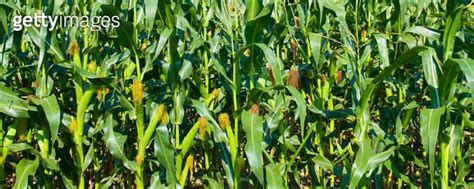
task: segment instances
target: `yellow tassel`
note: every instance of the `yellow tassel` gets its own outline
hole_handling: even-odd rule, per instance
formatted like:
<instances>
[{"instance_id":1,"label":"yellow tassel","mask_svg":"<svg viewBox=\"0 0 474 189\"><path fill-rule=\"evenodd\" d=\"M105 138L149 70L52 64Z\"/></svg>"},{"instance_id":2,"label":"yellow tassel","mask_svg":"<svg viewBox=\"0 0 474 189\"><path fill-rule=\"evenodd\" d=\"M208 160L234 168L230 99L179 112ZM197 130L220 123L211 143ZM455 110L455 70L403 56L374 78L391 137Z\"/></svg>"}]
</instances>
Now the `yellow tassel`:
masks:
<instances>
[{"instance_id":1,"label":"yellow tassel","mask_svg":"<svg viewBox=\"0 0 474 189\"><path fill-rule=\"evenodd\" d=\"M68 52L70 56L73 56L75 54L79 54L79 46L77 42L75 41L71 41L69 44L68 48Z\"/></svg>"},{"instance_id":2,"label":"yellow tassel","mask_svg":"<svg viewBox=\"0 0 474 189\"><path fill-rule=\"evenodd\" d=\"M161 124L165 124L168 123L168 119L167 106L163 104L160 104L157 111L158 122L163 123Z\"/></svg>"},{"instance_id":3,"label":"yellow tassel","mask_svg":"<svg viewBox=\"0 0 474 189\"><path fill-rule=\"evenodd\" d=\"M134 81L132 85L132 94L133 102L136 104L141 104L143 99L143 83L142 85L141 81L135 80Z\"/></svg>"},{"instance_id":4,"label":"yellow tassel","mask_svg":"<svg viewBox=\"0 0 474 189\"><path fill-rule=\"evenodd\" d=\"M202 140L205 140L206 135L207 123L206 119L202 117L200 117L198 121L199 121L199 135Z\"/></svg>"},{"instance_id":5,"label":"yellow tassel","mask_svg":"<svg viewBox=\"0 0 474 189\"><path fill-rule=\"evenodd\" d=\"M74 134L77 128L76 127L76 120L73 118L72 118L70 123L70 127L69 128L70 132Z\"/></svg>"},{"instance_id":6,"label":"yellow tassel","mask_svg":"<svg viewBox=\"0 0 474 189\"><path fill-rule=\"evenodd\" d=\"M95 61L91 61L87 66L89 72L94 73L96 73L97 67L96 62Z\"/></svg>"},{"instance_id":7,"label":"yellow tassel","mask_svg":"<svg viewBox=\"0 0 474 189\"><path fill-rule=\"evenodd\" d=\"M221 113L218 118L220 128L223 130L227 129L226 128L226 127L230 126L230 122L229 117L227 113Z\"/></svg>"},{"instance_id":8,"label":"yellow tassel","mask_svg":"<svg viewBox=\"0 0 474 189\"><path fill-rule=\"evenodd\" d=\"M141 166L143 162L143 157L141 155L137 155L136 158L136 160L137 166Z\"/></svg>"},{"instance_id":9,"label":"yellow tassel","mask_svg":"<svg viewBox=\"0 0 474 189\"><path fill-rule=\"evenodd\" d=\"M214 89L212 93L212 95L213 99L217 100L219 98L220 94L219 90L218 89Z\"/></svg>"},{"instance_id":10,"label":"yellow tassel","mask_svg":"<svg viewBox=\"0 0 474 189\"><path fill-rule=\"evenodd\" d=\"M193 177L193 172L194 160L193 155L189 155L187 159L186 160L186 164L188 167L189 172L190 176L191 177L189 177L191 181Z\"/></svg>"}]
</instances>

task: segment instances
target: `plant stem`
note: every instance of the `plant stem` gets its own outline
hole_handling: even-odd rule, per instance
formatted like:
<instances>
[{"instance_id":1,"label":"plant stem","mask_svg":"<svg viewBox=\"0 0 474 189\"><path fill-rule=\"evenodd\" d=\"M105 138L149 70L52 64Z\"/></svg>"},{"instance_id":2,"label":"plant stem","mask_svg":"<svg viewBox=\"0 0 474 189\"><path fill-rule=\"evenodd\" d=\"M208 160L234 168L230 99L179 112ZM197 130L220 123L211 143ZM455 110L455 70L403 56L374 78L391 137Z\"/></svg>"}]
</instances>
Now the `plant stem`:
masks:
<instances>
[{"instance_id":1,"label":"plant stem","mask_svg":"<svg viewBox=\"0 0 474 189\"><path fill-rule=\"evenodd\" d=\"M333 102L332 93L329 93L328 106L328 108L331 112L334 108L333 107ZM335 154L333 143L334 138L330 138L329 143L330 150L330 154L333 155ZM335 123L333 119L331 119L330 122L330 133L333 133L335 129ZM335 178L334 174L331 174L330 179L330 186L333 187L335 186Z\"/></svg>"},{"instance_id":2,"label":"plant stem","mask_svg":"<svg viewBox=\"0 0 474 189\"><path fill-rule=\"evenodd\" d=\"M182 167L183 159L184 159L182 154L180 154L176 156L176 167L175 165L176 171L176 178L178 178L178 181L181 176L182 170L181 171Z\"/></svg>"},{"instance_id":3,"label":"plant stem","mask_svg":"<svg viewBox=\"0 0 474 189\"><path fill-rule=\"evenodd\" d=\"M358 20L359 22L358 17L359 1L360 0L355 0L355 30L356 36L355 34L356 39L357 47L359 43L359 25Z\"/></svg>"},{"instance_id":4,"label":"plant stem","mask_svg":"<svg viewBox=\"0 0 474 189\"><path fill-rule=\"evenodd\" d=\"M82 142L83 129L84 125L84 120L85 112L91 99L94 92L94 90L92 86L86 90L86 91L83 96L83 97L78 105L76 119L77 123L76 128L77 126L77 129L74 133L74 140L76 145L76 149L77 157L80 169L79 184L79 189L83 189L85 185L85 183L83 173L84 168L85 170L84 163L84 158Z\"/></svg>"},{"instance_id":5,"label":"plant stem","mask_svg":"<svg viewBox=\"0 0 474 189\"><path fill-rule=\"evenodd\" d=\"M460 143L456 151L456 155L458 160L461 160L462 158L462 148L464 145L465 137L464 139L465 135L461 135L460 142ZM465 122L464 118L461 118L461 130L464 131L465 123Z\"/></svg>"},{"instance_id":6,"label":"plant stem","mask_svg":"<svg viewBox=\"0 0 474 189\"><path fill-rule=\"evenodd\" d=\"M143 107L142 103L138 102L140 103L136 103L135 108L137 112L136 111L137 120L136 125L137 123L137 132L138 138L137 136L138 142L137 140L138 146L138 153L137 160L140 156L143 163L144 159L144 155L143 138L144 127L143 123L144 117ZM144 188L143 177L142 163L138 163L137 168L136 181L136 186L138 189L142 189Z\"/></svg>"},{"instance_id":7,"label":"plant stem","mask_svg":"<svg viewBox=\"0 0 474 189\"><path fill-rule=\"evenodd\" d=\"M238 66L238 62L235 59L234 39L233 34L231 36L231 46L232 52L233 72L233 83L235 87L235 88L233 91L233 95L234 115L234 133L237 144L238 144L239 134L239 130L238 121L239 119L236 113L238 110L239 106L237 97L237 93L240 87L239 86L237 83Z\"/></svg>"},{"instance_id":8,"label":"plant stem","mask_svg":"<svg viewBox=\"0 0 474 189\"><path fill-rule=\"evenodd\" d=\"M203 142L204 149L205 165L205 170L209 170L210 166L209 161L209 154L208 156L209 152L207 151L209 151L207 146L206 144L205 146Z\"/></svg>"},{"instance_id":9,"label":"plant stem","mask_svg":"<svg viewBox=\"0 0 474 189\"><path fill-rule=\"evenodd\" d=\"M136 10L137 0L132 0L133 8L133 28L134 26L135 39L134 39L137 44L138 41L138 31L136 27L137 27L137 12ZM135 62L136 66L137 76L138 80L141 81L141 77L140 64L138 56L136 49L137 48L133 48L133 52L135 57Z\"/></svg>"},{"instance_id":10,"label":"plant stem","mask_svg":"<svg viewBox=\"0 0 474 189\"><path fill-rule=\"evenodd\" d=\"M293 156L290 161L289 160L288 166L291 166L300 152L306 144L306 143L310 136L313 132L315 128L316 124L314 124L314 126L313 124L308 132L307 132L305 137L304 138L302 142L296 151L293 155Z\"/></svg>"},{"instance_id":11,"label":"plant stem","mask_svg":"<svg viewBox=\"0 0 474 189\"><path fill-rule=\"evenodd\" d=\"M138 166L137 169L136 180L135 178L136 182L136 185L137 189L144 189L143 174L143 170L142 166Z\"/></svg>"},{"instance_id":12,"label":"plant stem","mask_svg":"<svg viewBox=\"0 0 474 189\"><path fill-rule=\"evenodd\" d=\"M175 131L176 149L179 149L180 147L180 127L179 129L180 124L178 124L179 110L179 100L180 102L179 96L177 91L179 90L175 89L174 92L173 97L175 105Z\"/></svg>"},{"instance_id":13,"label":"plant stem","mask_svg":"<svg viewBox=\"0 0 474 189\"><path fill-rule=\"evenodd\" d=\"M137 80L141 82L142 78L141 75L141 71L139 59L138 55L135 49L133 49L135 60L137 75Z\"/></svg>"},{"instance_id":14,"label":"plant stem","mask_svg":"<svg viewBox=\"0 0 474 189\"><path fill-rule=\"evenodd\" d=\"M209 92L209 69L208 54L206 50L204 52L204 62L205 76L205 80L206 96ZM203 15L202 15L204 20L203 29L203 37L204 41L207 41L207 29L208 25L206 15L207 17L207 12L206 1L203 0L202 3Z\"/></svg>"},{"instance_id":15,"label":"plant stem","mask_svg":"<svg viewBox=\"0 0 474 189\"><path fill-rule=\"evenodd\" d=\"M0 156L0 188L6 188L6 176L4 166L5 159L6 155L2 154L2 156Z\"/></svg>"},{"instance_id":16,"label":"plant stem","mask_svg":"<svg viewBox=\"0 0 474 189\"><path fill-rule=\"evenodd\" d=\"M234 30L231 30L231 36L230 34L231 40L232 58L233 78L233 83L235 88L233 90L233 94L234 116L234 140L235 140L234 144L237 145L239 144L239 117L237 114L238 108L239 110L239 105L238 101L237 94L240 90L240 84L237 84L237 74L239 74L239 65L237 60L236 59L235 55L234 38ZM239 178L239 173L234 173L234 187L235 189L239 188L239 183L238 176ZM234 29L237 30L238 26L237 18L235 18L234 25ZM235 148L234 150L237 157L238 151L238 146L235 146L230 148ZM235 162L234 160L233 165L235 168Z\"/></svg>"},{"instance_id":17,"label":"plant stem","mask_svg":"<svg viewBox=\"0 0 474 189\"><path fill-rule=\"evenodd\" d=\"M440 142L441 158L441 176L442 178L441 183L442 189L448 189L449 187L449 174L448 170L449 166L449 140L448 136L444 136L442 135L440 136L441 140Z\"/></svg>"}]
</instances>

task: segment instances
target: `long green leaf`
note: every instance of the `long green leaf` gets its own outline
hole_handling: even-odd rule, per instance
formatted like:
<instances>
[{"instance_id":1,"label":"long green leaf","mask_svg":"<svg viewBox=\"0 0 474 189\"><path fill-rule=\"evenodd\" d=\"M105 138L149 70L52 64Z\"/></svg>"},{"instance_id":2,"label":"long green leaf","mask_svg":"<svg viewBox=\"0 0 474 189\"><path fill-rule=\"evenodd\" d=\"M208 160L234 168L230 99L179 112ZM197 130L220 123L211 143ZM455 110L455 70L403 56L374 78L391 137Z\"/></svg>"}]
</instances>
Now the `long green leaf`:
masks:
<instances>
[{"instance_id":1,"label":"long green leaf","mask_svg":"<svg viewBox=\"0 0 474 189\"><path fill-rule=\"evenodd\" d=\"M124 148L124 144L126 140L127 136L121 134L113 131L113 129L116 124L116 123L113 119L113 115L111 114L107 114L105 119L104 126L104 135L103 140L105 141L110 152L114 158L124 161L127 159L124 154L123 150Z\"/></svg>"},{"instance_id":2,"label":"long green leaf","mask_svg":"<svg viewBox=\"0 0 474 189\"><path fill-rule=\"evenodd\" d=\"M310 43L312 56L316 64L316 67L319 67L319 61L321 53L322 33L311 33L311 31L308 35L309 39L310 39Z\"/></svg>"},{"instance_id":3,"label":"long green leaf","mask_svg":"<svg viewBox=\"0 0 474 189\"><path fill-rule=\"evenodd\" d=\"M379 52L380 55L382 59L382 63L381 67L384 68L390 65L389 58L389 52L387 47L386 36L381 34L376 34L374 36L376 40Z\"/></svg>"},{"instance_id":4,"label":"long green leaf","mask_svg":"<svg viewBox=\"0 0 474 189\"><path fill-rule=\"evenodd\" d=\"M156 12L157 12L158 4L159 1L155 0L146 0L144 1L145 9L146 20L147 32L149 33L152 31L155 20Z\"/></svg>"},{"instance_id":5,"label":"long green leaf","mask_svg":"<svg viewBox=\"0 0 474 189\"><path fill-rule=\"evenodd\" d=\"M290 92L294 98L294 101L295 99L297 105L297 109L295 113L295 116L299 117L301 129L301 133L303 137L304 135L304 129L306 116L307 114L306 109L306 105L305 100L303 96L297 89L292 86L287 86L288 91L290 91Z\"/></svg>"},{"instance_id":6,"label":"long green leaf","mask_svg":"<svg viewBox=\"0 0 474 189\"><path fill-rule=\"evenodd\" d=\"M166 125L161 124L163 125L159 125L156 129L156 133L154 141L155 154L160 162L166 169L166 176L169 186L173 186L176 182L175 168L174 154L173 147L170 142L169 139L169 132L166 126Z\"/></svg>"},{"instance_id":7,"label":"long green leaf","mask_svg":"<svg viewBox=\"0 0 474 189\"><path fill-rule=\"evenodd\" d=\"M18 97L16 93L14 93L11 89L7 87L2 84L0 84L0 96L3 98L0 98L0 112L13 117L22 118L27 118L29 117L28 110L29 110L28 103L22 99Z\"/></svg>"},{"instance_id":8,"label":"long green leaf","mask_svg":"<svg viewBox=\"0 0 474 189\"><path fill-rule=\"evenodd\" d=\"M435 173L434 174L436 142L437 142L440 125L441 117L444 113L446 107L441 107L436 109L432 109L424 108L420 115L420 132L421 140L424 149L428 154L429 161L430 177L431 183L433 186Z\"/></svg>"},{"instance_id":9,"label":"long green leaf","mask_svg":"<svg viewBox=\"0 0 474 189\"><path fill-rule=\"evenodd\" d=\"M84 159L84 166L82 170L83 173L88 167L94 158L94 143L91 143Z\"/></svg>"},{"instance_id":10,"label":"long green leaf","mask_svg":"<svg viewBox=\"0 0 474 189\"><path fill-rule=\"evenodd\" d=\"M42 107L44 111L49 124L51 134L51 138L53 142L56 141L57 136L60 123L60 119L61 111L58 104L57 98L53 95L52 95L48 97L40 100L39 103Z\"/></svg>"},{"instance_id":11,"label":"long green leaf","mask_svg":"<svg viewBox=\"0 0 474 189\"><path fill-rule=\"evenodd\" d=\"M359 134L359 138L365 138L369 122L369 102L372 97L373 92L375 91L385 78L389 75L395 70L406 64L410 63L410 60L417 56L420 52L428 50L428 48L421 46L417 47L414 47L403 54L398 58L390 66L386 68L373 79L367 86L367 87L363 93L356 111L356 115L358 116L357 128L361 129Z\"/></svg>"},{"instance_id":12,"label":"long green leaf","mask_svg":"<svg viewBox=\"0 0 474 189\"><path fill-rule=\"evenodd\" d=\"M262 5L261 4L261 0L245 0L246 9L245 14L246 21L250 21L254 19L258 14L260 11Z\"/></svg>"},{"instance_id":13,"label":"long green leaf","mask_svg":"<svg viewBox=\"0 0 474 189\"><path fill-rule=\"evenodd\" d=\"M34 175L39 165L39 157L34 160L22 159L18 164L15 169L16 176L15 181L15 185L14 183L13 189L26 189L28 186L28 177Z\"/></svg>"},{"instance_id":14,"label":"long green leaf","mask_svg":"<svg viewBox=\"0 0 474 189\"><path fill-rule=\"evenodd\" d=\"M394 148L391 148L383 152L374 154L372 147L371 141L368 139L363 139L360 143L360 148L356 155L354 163L352 167L350 183L349 188L356 188L365 173L369 171L373 170L378 167L381 163L385 161L393 154Z\"/></svg>"},{"instance_id":15,"label":"long green leaf","mask_svg":"<svg viewBox=\"0 0 474 189\"><path fill-rule=\"evenodd\" d=\"M408 32L412 33L426 37L436 40L439 40L441 36L441 34L437 32L433 31L432 30L422 26L413 26L415 27L408 28L407 31Z\"/></svg>"},{"instance_id":16,"label":"long green leaf","mask_svg":"<svg viewBox=\"0 0 474 189\"><path fill-rule=\"evenodd\" d=\"M241 119L244 131L246 132L247 144L246 142L245 149L246 155L253 173L255 174L260 183L264 184L263 163L262 155L263 149L262 145L263 131L263 118L254 113L248 111L244 111L242 114Z\"/></svg>"},{"instance_id":17,"label":"long green leaf","mask_svg":"<svg viewBox=\"0 0 474 189\"><path fill-rule=\"evenodd\" d=\"M433 52L430 48L430 50L424 51L421 53L423 68L423 72L426 80L430 88L431 105L434 109L435 108L439 107L441 102L440 96L438 88L439 88L438 73L436 67L437 69L437 65L433 60Z\"/></svg>"},{"instance_id":18,"label":"long green leaf","mask_svg":"<svg viewBox=\"0 0 474 189\"><path fill-rule=\"evenodd\" d=\"M469 88L470 88L471 92L471 104L473 112L474 110L474 59L451 59L451 60L459 65L467 80Z\"/></svg>"},{"instance_id":19,"label":"long green leaf","mask_svg":"<svg viewBox=\"0 0 474 189\"><path fill-rule=\"evenodd\" d=\"M456 33L458 30L461 24L461 18L464 11L464 7L458 7L454 12L449 15L448 16L446 20L446 28L443 34L443 46L444 50L443 57L445 61L452 56L453 50L454 50L455 38Z\"/></svg>"},{"instance_id":20,"label":"long green leaf","mask_svg":"<svg viewBox=\"0 0 474 189\"><path fill-rule=\"evenodd\" d=\"M182 141L181 145L181 149L182 149L180 153L182 156L183 157L184 157L190 148L193 143L196 134L197 134L199 127L199 122L197 122L189 131L186 135Z\"/></svg>"},{"instance_id":21,"label":"long green leaf","mask_svg":"<svg viewBox=\"0 0 474 189\"><path fill-rule=\"evenodd\" d=\"M266 174L267 188L281 189L284 188L282 182L283 182L283 178L281 176L279 168L275 164L271 163L265 167Z\"/></svg>"}]
</instances>

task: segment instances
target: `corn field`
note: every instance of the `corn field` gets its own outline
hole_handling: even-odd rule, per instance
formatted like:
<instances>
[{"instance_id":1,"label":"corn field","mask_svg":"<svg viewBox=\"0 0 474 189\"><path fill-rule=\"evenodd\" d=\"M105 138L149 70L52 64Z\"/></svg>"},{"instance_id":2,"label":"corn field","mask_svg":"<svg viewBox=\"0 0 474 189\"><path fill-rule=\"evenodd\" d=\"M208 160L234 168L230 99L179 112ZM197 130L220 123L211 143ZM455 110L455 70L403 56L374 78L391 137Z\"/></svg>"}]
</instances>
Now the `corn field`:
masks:
<instances>
[{"instance_id":1,"label":"corn field","mask_svg":"<svg viewBox=\"0 0 474 189\"><path fill-rule=\"evenodd\" d=\"M0 188L312 188L316 187L371 188L474 188L474 29L474 2L469 0L157 0L38 0L0 0L0 169ZM42 25L14 30L13 17L36 14L71 16L118 16L120 27L107 27L97 30L92 27L67 27L50 29Z\"/></svg>"}]
</instances>

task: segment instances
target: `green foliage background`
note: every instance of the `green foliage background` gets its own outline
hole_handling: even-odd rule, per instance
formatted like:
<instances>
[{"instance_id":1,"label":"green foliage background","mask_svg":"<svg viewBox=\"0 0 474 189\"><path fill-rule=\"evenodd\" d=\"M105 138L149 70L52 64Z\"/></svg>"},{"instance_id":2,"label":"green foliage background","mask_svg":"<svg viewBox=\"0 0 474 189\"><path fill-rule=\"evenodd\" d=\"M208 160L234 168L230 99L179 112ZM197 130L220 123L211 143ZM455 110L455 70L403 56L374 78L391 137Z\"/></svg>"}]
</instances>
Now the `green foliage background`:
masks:
<instances>
[{"instance_id":1,"label":"green foliage background","mask_svg":"<svg viewBox=\"0 0 474 189\"><path fill-rule=\"evenodd\" d=\"M473 188L472 132L474 125L474 4L468 0L334 0L289 1L285 0L234 0L220 1L204 0L78 1L74 0L12 1L0 0L0 127L0 187L28 188L108 188L113 186L131 188L160 187L259 188L338 187L361 188ZM11 23L13 15L32 15L39 12L49 15L108 16L119 15L121 27L94 32L87 28L60 28L53 30L31 27L15 32Z\"/></svg>"}]
</instances>

